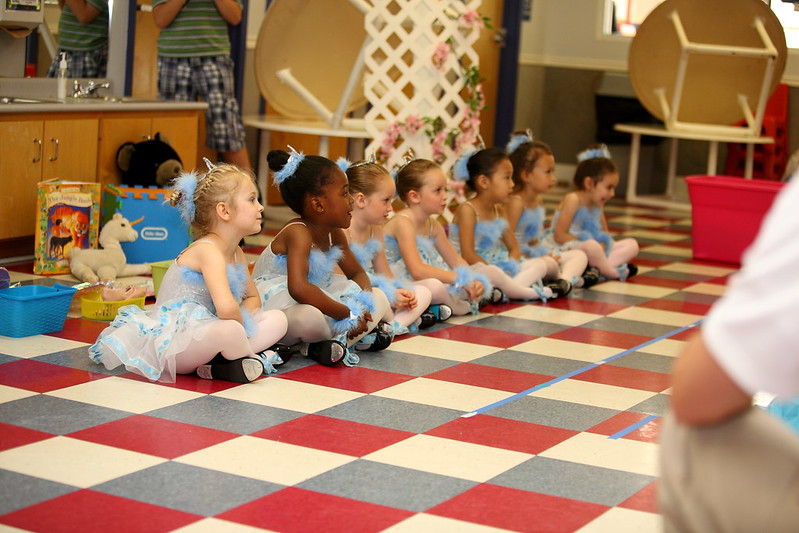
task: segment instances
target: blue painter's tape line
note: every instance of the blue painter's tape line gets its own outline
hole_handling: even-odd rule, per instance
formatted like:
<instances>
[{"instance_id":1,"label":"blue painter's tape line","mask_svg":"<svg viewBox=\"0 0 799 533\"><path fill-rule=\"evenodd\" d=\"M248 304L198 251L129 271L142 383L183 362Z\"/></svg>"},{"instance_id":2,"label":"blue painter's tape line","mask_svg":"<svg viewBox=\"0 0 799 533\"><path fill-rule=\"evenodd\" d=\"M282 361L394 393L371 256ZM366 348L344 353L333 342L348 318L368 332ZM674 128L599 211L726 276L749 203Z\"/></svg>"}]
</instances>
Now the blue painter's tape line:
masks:
<instances>
[{"instance_id":1,"label":"blue painter's tape line","mask_svg":"<svg viewBox=\"0 0 799 533\"><path fill-rule=\"evenodd\" d=\"M631 425L608 437L610 439L615 440L625 436L630 433L638 429L655 420L660 417L657 415L650 415L639 421Z\"/></svg>"},{"instance_id":2,"label":"blue painter's tape line","mask_svg":"<svg viewBox=\"0 0 799 533\"><path fill-rule=\"evenodd\" d=\"M639 345L614 355L599 362L585 366L541 384L498 401L465 414L460 418L470 418L519 399L539 390L548 387L614 360L634 352L654 343L668 338L687 330L694 328L700 324L705 319L701 319L688 325L649 340Z\"/></svg>"}]
</instances>

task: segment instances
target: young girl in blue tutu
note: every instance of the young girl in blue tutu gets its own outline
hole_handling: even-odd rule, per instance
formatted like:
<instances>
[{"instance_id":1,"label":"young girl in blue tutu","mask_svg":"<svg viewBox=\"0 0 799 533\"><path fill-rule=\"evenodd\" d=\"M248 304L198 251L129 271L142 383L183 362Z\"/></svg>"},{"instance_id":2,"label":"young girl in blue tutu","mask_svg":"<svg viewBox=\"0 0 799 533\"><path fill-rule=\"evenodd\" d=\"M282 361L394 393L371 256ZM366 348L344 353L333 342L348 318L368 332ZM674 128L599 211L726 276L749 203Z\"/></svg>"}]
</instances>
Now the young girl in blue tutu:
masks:
<instances>
[{"instance_id":1,"label":"young girl in blue tutu","mask_svg":"<svg viewBox=\"0 0 799 533\"><path fill-rule=\"evenodd\" d=\"M615 195L615 189L619 181L619 173L605 145L593 145L578 155L578 163L574 177L576 190L567 194L554 214L549 245L558 247L563 250L576 249L582 250L587 256L589 265L596 267L605 279L624 281L638 272L637 266L630 261L638 255L639 247L636 239L628 238L616 240L610 235L604 213L605 204Z\"/></svg>"},{"instance_id":2,"label":"young girl in blue tutu","mask_svg":"<svg viewBox=\"0 0 799 533\"><path fill-rule=\"evenodd\" d=\"M111 325L103 331L89 351L91 359L111 369L121 365L152 380L174 383L176 374L196 373L201 378L217 378L241 383L254 380L266 370L271 373L279 358L269 349L286 334L287 318L281 311L262 311L257 290L249 273L246 258L238 243L245 237L260 232L263 207L257 199L257 190L252 175L232 165L221 165L211 168L204 176L186 172L177 179L170 200L191 227L195 241L180 254L164 275L154 307L147 312L133 305L123 307Z\"/></svg>"},{"instance_id":3,"label":"young girl in blue tutu","mask_svg":"<svg viewBox=\"0 0 799 533\"><path fill-rule=\"evenodd\" d=\"M351 249L369 275L372 285L378 287L385 293L392 305L391 316L391 325L395 334L402 334L420 327L425 328L433 325L438 321L433 311L427 310L431 302L431 293L424 280L417 282L395 278L389 267L385 252L383 227L392 212L392 202L395 196L396 188L393 178L383 166L373 161L360 161L353 164L343 158L337 162L347 174L351 193L354 198L351 225L345 232L348 238ZM435 281L428 279L428 284Z\"/></svg>"},{"instance_id":4,"label":"young girl in blue tutu","mask_svg":"<svg viewBox=\"0 0 799 533\"><path fill-rule=\"evenodd\" d=\"M373 329L375 337L369 345L374 349L386 348L391 341L390 329L377 326L389 311L390 305L384 293L378 289L373 289L368 276L350 249L344 230L350 226L353 205L346 174L333 162L321 156L307 156L292 149L291 154L280 149L269 152L267 160L284 201L299 217L286 223L256 261L253 274L264 309L280 309L288 316L288 330L281 343L292 347L291 352L312 358L325 365L332 365L342 360L347 364L356 364L359 358L347 350ZM338 268L344 275L336 274Z\"/></svg>"},{"instance_id":5,"label":"young girl in blue tutu","mask_svg":"<svg viewBox=\"0 0 799 533\"><path fill-rule=\"evenodd\" d=\"M587 256L579 249L562 250L549 239L544 239L549 231L545 229L546 212L542 196L555 185L555 159L551 149L546 143L534 140L530 131L514 133L506 148L513 168L514 189L506 208L506 216L523 257L541 257L547 260L556 260L560 270L560 277L570 282L576 287L588 288L599 280L599 272L592 267L587 269Z\"/></svg>"}]
</instances>

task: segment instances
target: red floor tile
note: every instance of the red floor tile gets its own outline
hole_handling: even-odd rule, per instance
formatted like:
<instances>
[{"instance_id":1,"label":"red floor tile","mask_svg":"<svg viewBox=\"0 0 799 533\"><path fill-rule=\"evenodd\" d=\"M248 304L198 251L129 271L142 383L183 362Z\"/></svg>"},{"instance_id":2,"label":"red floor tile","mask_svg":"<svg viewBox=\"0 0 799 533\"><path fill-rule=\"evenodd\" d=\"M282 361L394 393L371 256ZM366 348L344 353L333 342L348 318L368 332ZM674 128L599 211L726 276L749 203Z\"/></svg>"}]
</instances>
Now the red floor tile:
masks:
<instances>
[{"instance_id":1,"label":"red floor tile","mask_svg":"<svg viewBox=\"0 0 799 533\"><path fill-rule=\"evenodd\" d=\"M91 344L95 342L100 333L109 326L109 322L105 322L78 318L67 318L61 331L47 334L51 336Z\"/></svg>"},{"instance_id":2,"label":"red floor tile","mask_svg":"<svg viewBox=\"0 0 799 533\"><path fill-rule=\"evenodd\" d=\"M695 284L695 282L691 281L642 275L632 277L628 281L629 283L636 284L681 290L687 287Z\"/></svg>"},{"instance_id":3,"label":"red floor tile","mask_svg":"<svg viewBox=\"0 0 799 533\"><path fill-rule=\"evenodd\" d=\"M615 366L608 364L603 364L575 376L572 379L609 385L653 392L662 392L671 386L671 378L669 374L662 373Z\"/></svg>"},{"instance_id":4,"label":"red floor tile","mask_svg":"<svg viewBox=\"0 0 799 533\"><path fill-rule=\"evenodd\" d=\"M108 377L107 375L31 360L22 359L0 365L0 384L41 393L47 392Z\"/></svg>"},{"instance_id":5,"label":"red floor tile","mask_svg":"<svg viewBox=\"0 0 799 533\"><path fill-rule=\"evenodd\" d=\"M468 363L462 363L425 376L427 378L511 392L520 392L551 380L555 376L550 376Z\"/></svg>"},{"instance_id":6,"label":"red floor tile","mask_svg":"<svg viewBox=\"0 0 799 533\"><path fill-rule=\"evenodd\" d=\"M466 325L453 326L433 332L424 334L426 336L475 344L491 346L502 348L507 348L535 339L536 336L484 328Z\"/></svg>"},{"instance_id":7,"label":"red floor tile","mask_svg":"<svg viewBox=\"0 0 799 533\"><path fill-rule=\"evenodd\" d=\"M631 432L623 437L625 439L658 444L660 439L660 431L662 426L663 420L662 418L658 418L635 430Z\"/></svg>"},{"instance_id":8,"label":"red floor tile","mask_svg":"<svg viewBox=\"0 0 799 533\"><path fill-rule=\"evenodd\" d=\"M72 433L68 436L78 439L155 456L171 459L235 438L237 434L141 415L135 415L129 417Z\"/></svg>"},{"instance_id":9,"label":"red floor tile","mask_svg":"<svg viewBox=\"0 0 799 533\"><path fill-rule=\"evenodd\" d=\"M347 455L361 457L412 436L412 433L310 414L254 433L251 436Z\"/></svg>"},{"instance_id":10,"label":"red floor tile","mask_svg":"<svg viewBox=\"0 0 799 533\"><path fill-rule=\"evenodd\" d=\"M691 314L704 316L708 311L710 309L711 305L685 301L666 299L658 299L645 302L639 305L641 307L681 313Z\"/></svg>"},{"instance_id":11,"label":"red floor tile","mask_svg":"<svg viewBox=\"0 0 799 533\"><path fill-rule=\"evenodd\" d=\"M277 374L276 379L286 379L328 387L364 393L371 393L411 380L412 376L403 375L356 366L352 367L339 366L330 368L322 365L312 365L288 372ZM371 354L367 352L363 352L358 355L362 358L368 358Z\"/></svg>"},{"instance_id":12,"label":"red floor tile","mask_svg":"<svg viewBox=\"0 0 799 533\"><path fill-rule=\"evenodd\" d=\"M20 446L48 439L54 436L44 432L2 423L0 421L0 451L6 450Z\"/></svg>"},{"instance_id":13,"label":"red floor tile","mask_svg":"<svg viewBox=\"0 0 799 533\"><path fill-rule=\"evenodd\" d=\"M628 307L627 305L623 305L580 299L578 291L573 297L562 298L548 301L546 305L550 307L566 310L603 315L610 314L619 311Z\"/></svg>"},{"instance_id":14,"label":"red floor tile","mask_svg":"<svg viewBox=\"0 0 799 533\"><path fill-rule=\"evenodd\" d=\"M628 412L621 412L587 430L587 432L597 434L609 436L613 435L622 430L640 421L647 417L647 414Z\"/></svg>"},{"instance_id":15,"label":"red floor tile","mask_svg":"<svg viewBox=\"0 0 799 533\"><path fill-rule=\"evenodd\" d=\"M580 432L485 415L477 415L469 418L459 418L425 433L429 435L498 448L532 454L540 454L555 445L566 440Z\"/></svg>"},{"instance_id":16,"label":"red floor tile","mask_svg":"<svg viewBox=\"0 0 799 533\"><path fill-rule=\"evenodd\" d=\"M176 383L167 383L157 382L159 385L189 391L205 394L212 394L239 386L245 386L248 384L239 384L222 380L212 380L202 379L193 374L186 375L176 375ZM142 376L130 372L119 376L120 377L137 381L152 383L154 382ZM266 379L264 376L257 379Z\"/></svg>"},{"instance_id":17,"label":"red floor tile","mask_svg":"<svg viewBox=\"0 0 799 533\"><path fill-rule=\"evenodd\" d=\"M111 532L124 533L167 532L187 525L202 519L203 517L90 490L79 490L68 494L0 516L0 523L26 530L46 532L103 533Z\"/></svg>"},{"instance_id":18,"label":"red floor tile","mask_svg":"<svg viewBox=\"0 0 799 533\"><path fill-rule=\"evenodd\" d=\"M411 512L296 488L290 487L218 515L218 518L251 526L286 533L312 533L345 531L349 533L367 533L381 531L413 515Z\"/></svg>"},{"instance_id":19,"label":"red floor tile","mask_svg":"<svg viewBox=\"0 0 799 533\"><path fill-rule=\"evenodd\" d=\"M658 497L657 492L658 482L655 481L626 500L618 505L618 507L626 508L636 510L653 513L658 513Z\"/></svg>"},{"instance_id":20,"label":"red floor tile","mask_svg":"<svg viewBox=\"0 0 799 533\"><path fill-rule=\"evenodd\" d=\"M700 329L695 327L696 328L690 328L675 334L668 338L675 340L686 341L693 337L693 335Z\"/></svg>"},{"instance_id":21,"label":"red floor tile","mask_svg":"<svg viewBox=\"0 0 799 533\"><path fill-rule=\"evenodd\" d=\"M486 484L481 484L427 511L427 513L521 532L572 532L587 524L609 509L605 506L536 493Z\"/></svg>"},{"instance_id":22,"label":"red floor tile","mask_svg":"<svg viewBox=\"0 0 799 533\"><path fill-rule=\"evenodd\" d=\"M651 338L639 335L615 332L579 327L574 327L549 335L548 338L563 340L623 349L629 349L651 340Z\"/></svg>"}]
</instances>

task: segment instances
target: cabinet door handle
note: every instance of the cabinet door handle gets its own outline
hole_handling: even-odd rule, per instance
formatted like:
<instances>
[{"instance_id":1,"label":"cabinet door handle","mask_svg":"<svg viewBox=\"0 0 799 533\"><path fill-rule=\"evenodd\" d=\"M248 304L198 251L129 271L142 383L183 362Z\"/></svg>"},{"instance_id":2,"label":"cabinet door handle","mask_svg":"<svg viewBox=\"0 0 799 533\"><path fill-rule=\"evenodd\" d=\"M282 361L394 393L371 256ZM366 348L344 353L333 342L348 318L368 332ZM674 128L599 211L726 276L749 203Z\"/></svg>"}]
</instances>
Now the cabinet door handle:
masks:
<instances>
[{"instance_id":1,"label":"cabinet door handle","mask_svg":"<svg viewBox=\"0 0 799 533\"><path fill-rule=\"evenodd\" d=\"M50 138L51 142L55 145L54 155L48 159L51 161L51 162L57 160L59 156L59 139L55 138Z\"/></svg>"},{"instance_id":2,"label":"cabinet door handle","mask_svg":"<svg viewBox=\"0 0 799 533\"><path fill-rule=\"evenodd\" d=\"M33 142L37 144L38 144L38 152L37 156L33 158L32 162L37 162L41 161L42 155L42 140L34 137Z\"/></svg>"},{"instance_id":3,"label":"cabinet door handle","mask_svg":"<svg viewBox=\"0 0 799 533\"><path fill-rule=\"evenodd\" d=\"M152 136L148 135L142 135L142 138L148 141L152 140Z\"/></svg>"}]
</instances>

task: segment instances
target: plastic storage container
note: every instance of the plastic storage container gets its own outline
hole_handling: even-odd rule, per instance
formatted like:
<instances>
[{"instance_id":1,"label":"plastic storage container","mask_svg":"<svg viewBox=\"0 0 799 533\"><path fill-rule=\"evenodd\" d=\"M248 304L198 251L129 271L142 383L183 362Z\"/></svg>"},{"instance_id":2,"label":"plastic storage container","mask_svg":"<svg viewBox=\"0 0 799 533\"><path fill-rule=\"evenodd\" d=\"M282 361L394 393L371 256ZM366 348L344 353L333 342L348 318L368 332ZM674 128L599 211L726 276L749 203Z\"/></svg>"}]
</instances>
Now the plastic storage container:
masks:
<instances>
[{"instance_id":1,"label":"plastic storage container","mask_svg":"<svg viewBox=\"0 0 799 533\"><path fill-rule=\"evenodd\" d=\"M759 180L748 180L736 177L710 176L687 176L686 181L692 206L692 224L693 258L699 259L739 264L744 251L754 241L764 217L784 183Z\"/></svg>"},{"instance_id":2,"label":"plastic storage container","mask_svg":"<svg viewBox=\"0 0 799 533\"><path fill-rule=\"evenodd\" d=\"M162 280L165 274L169 267L175 260L166 260L168 261L163 261L151 263L151 269L153 284L154 292L157 297L160 286Z\"/></svg>"},{"instance_id":3,"label":"plastic storage container","mask_svg":"<svg viewBox=\"0 0 799 533\"><path fill-rule=\"evenodd\" d=\"M54 286L29 285L0 289L0 335L12 337L24 337L61 331L62 329L76 289L56 283Z\"/></svg>"},{"instance_id":4,"label":"plastic storage container","mask_svg":"<svg viewBox=\"0 0 799 533\"><path fill-rule=\"evenodd\" d=\"M128 305L136 305L144 310L145 297L142 297L118 301L102 301L102 295L99 291L85 296L81 298L81 313L84 318L97 320L112 321L117 315L119 308Z\"/></svg>"}]
</instances>

